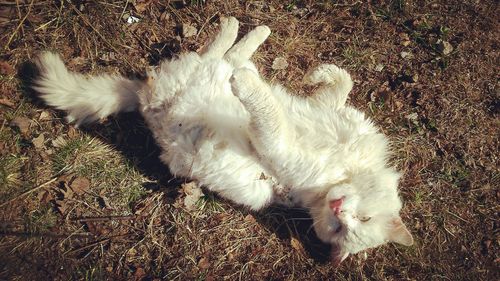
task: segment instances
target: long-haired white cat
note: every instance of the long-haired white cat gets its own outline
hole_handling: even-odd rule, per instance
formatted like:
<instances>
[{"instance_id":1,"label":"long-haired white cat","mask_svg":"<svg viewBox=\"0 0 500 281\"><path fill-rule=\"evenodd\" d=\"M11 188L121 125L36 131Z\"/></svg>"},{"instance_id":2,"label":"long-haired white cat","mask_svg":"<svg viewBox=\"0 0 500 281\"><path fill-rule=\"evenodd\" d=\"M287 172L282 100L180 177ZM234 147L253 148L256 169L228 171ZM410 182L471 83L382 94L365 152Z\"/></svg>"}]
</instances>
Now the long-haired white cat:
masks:
<instances>
[{"instance_id":1,"label":"long-haired white cat","mask_svg":"<svg viewBox=\"0 0 500 281\"><path fill-rule=\"evenodd\" d=\"M58 55L43 52L38 62L41 73L35 87L47 104L68 112L68 120L80 124L95 121L121 111L140 110L162 150L161 159L176 176L189 177L224 197L254 210L260 210L278 200L280 194L286 191L296 204L309 209L314 221L314 229L321 240L332 245L332 257L337 264L351 254L391 241L410 246L414 241L398 214L402 205L397 189L400 174L387 165L388 143L386 138L363 113L345 104L347 96L353 85L350 74L334 65L321 65L305 76L305 83L320 86L311 97L303 98L292 96L281 86L268 84L261 78L250 57L271 33L268 27L260 25L234 44L238 31L238 22L234 17L221 20L221 31L200 55L194 52L180 55L177 59L163 62L157 69L149 72L147 81L129 80L119 76L105 75L88 77L68 71Z\"/></svg>"}]
</instances>

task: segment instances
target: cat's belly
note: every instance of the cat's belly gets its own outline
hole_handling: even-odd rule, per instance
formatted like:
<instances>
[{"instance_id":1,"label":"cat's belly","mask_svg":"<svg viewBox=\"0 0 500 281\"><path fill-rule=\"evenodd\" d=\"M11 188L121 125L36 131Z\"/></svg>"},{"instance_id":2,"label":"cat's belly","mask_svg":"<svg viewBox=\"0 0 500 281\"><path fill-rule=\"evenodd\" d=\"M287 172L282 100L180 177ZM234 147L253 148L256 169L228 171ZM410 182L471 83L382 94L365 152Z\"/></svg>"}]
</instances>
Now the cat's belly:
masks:
<instances>
[{"instance_id":1,"label":"cat's belly","mask_svg":"<svg viewBox=\"0 0 500 281\"><path fill-rule=\"evenodd\" d=\"M221 84L203 85L196 85L188 88L176 102L169 115L167 128L169 143L169 151L187 159L176 158L180 162L193 161L190 170L190 176L203 178L226 167L230 162L232 166L250 166L258 163L248 135L249 115L241 103L232 93L228 81L221 81Z\"/></svg>"},{"instance_id":2,"label":"cat's belly","mask_svg":"<svg viewBox=\"0 0 500 281\"><path fill-rule=\"evenodd\" d=\"M224 61L214 61L209 63L202 63L195 71L191 73L184 86L181 86L169 108L165 108L164 112L154 115L146 116L149 124L153 126L152 130L163 150L162 159L177 175L192 177L200 180L210 178L217 174L224 174L224 170L245 171L246 176L257 177L262 173L269 174L260 164L249 138L248 130L250 116L239 100L233 95L229 81L234 68Z\"/></svg>"}]
</instances>

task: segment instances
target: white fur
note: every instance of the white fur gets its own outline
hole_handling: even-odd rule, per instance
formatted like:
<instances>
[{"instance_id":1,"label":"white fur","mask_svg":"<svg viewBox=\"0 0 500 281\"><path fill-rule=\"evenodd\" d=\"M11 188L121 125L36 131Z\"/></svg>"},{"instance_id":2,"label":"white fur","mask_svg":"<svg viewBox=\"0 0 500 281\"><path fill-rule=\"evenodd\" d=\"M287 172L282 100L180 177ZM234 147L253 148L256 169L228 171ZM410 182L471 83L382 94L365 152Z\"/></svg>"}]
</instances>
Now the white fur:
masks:
<instances>
[{"instance_id":1,"label":"white fur","mask_svg":"<svg viewBox=\"0 0 500 281\"><path fill-rule=\"evenodd\" d=\"M40 71L40 77L36 82L34 89L41 93L46 103L68 113L67 118L70 122L76 121L77 125L98 120L120 111L132 111L136 109L138 104L137 92L143 84L139 81L129 80L119 76L105 75L97 76L89 78L78 74L68 72L64 64L59 56L49 52L45 52L39 58L37 65Z\"/></svg>"},{"instance_id":2,"label":"white fur","mask_svg":"<svg viewBox=\"0 0 500 281\"><path fill-rule=\"evenodd\" d=\"M351 253L392 241L410 245L411 239L398 214L402 205L397 192L399 173L387 166L388 148L387 139L363 113L345 104L347 96L353 85L350 75L344 70L332 65L322 65L310 72L303 80L307 83L320 86L311 98L294 97L279 85L270 86L260 78L257 69L250 60L251 55L270 33L266 26L257 27L231 48L238 32L238 22L235 18L222 19L221 31L201 55L194 53L181 54L177 59L163 62L156 70L150 72L148 84L112 76L102 76L87 78L68 72L57 55L46 53L40 57L41 76L36 88L48 104L66 111L78 123L92 121L119 111L128 110L139 104L139 108L162 150L161 158L176 176L189 177L226 198L255 210L263 209L274 201L276 193L286 186L295 202L310 209L316 232L321 240L334 244L336 258L341 260ZM345 196L342 214L335 216L328 203ZM370 221L362 222L360 217L370 217Z\"/></svg>"}]
</instances>

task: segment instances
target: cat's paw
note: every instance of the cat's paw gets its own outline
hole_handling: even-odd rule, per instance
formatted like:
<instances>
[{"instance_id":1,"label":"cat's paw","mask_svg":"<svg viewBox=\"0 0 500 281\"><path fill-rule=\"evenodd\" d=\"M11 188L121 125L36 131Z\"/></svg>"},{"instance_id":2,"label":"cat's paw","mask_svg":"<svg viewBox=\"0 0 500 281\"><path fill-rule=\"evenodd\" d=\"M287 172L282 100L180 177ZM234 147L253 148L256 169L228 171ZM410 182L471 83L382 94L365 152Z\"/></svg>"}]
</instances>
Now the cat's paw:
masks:
<instances>
[{"instance_id":1,"label":"cat's paw","mask_svg":"<svg viewBox=\"0 0 500 281\"><path fill-rule=\"evenodd\" d=\"M237 33L239 24L239 21L234 17L224 17L220 19L220 26L221 32Z\"/></svg>"},{"instance_id":2,"label":"cat's paw","mask_svg":"<svg viewBox=\"0 0 500 281\"><path fill-rule=\"evenodd\" d=\"M298 206L297 202L296 201L293 197L290 191L290 187L286 187L281 185L282 184L275 184L273 187L274 193L273 202L274 204L284 206L289 208Z\"/></svg>"},{"instance_id":3,"label":"cat's paw","mask_svg":"<svg viewBox=\"0 0 500 281\"><path fill-rule=\"evenodd\" d=\"M265 25L262 25L255 28L255 29L250 32L252 32L256 35L255 36L259 42L264 42L271 33L271 31L269 27Z\"/></svg>"},{"instance_id":4,"label":"cat's paw","mask_svg":"<svg viewBox=\"0 0 500 281\"><path fill-rule=\"evenodd\" d=\"M304 77L303 82L308 85L326 84L330 85L334 85L346 80L351 80L351 78L347 71L333 64L323 64L309 71Z\"/></svg>"},{"instance_id":5,"label":"cat's paw","mask_svg":"<svg viewBox=\"0 0 500 281\"><path fill-rule=\"evenodd\" d=\"M255 72L248 68L240 68L234 70L230 80L232 92L235 96L241 99L248 97L253 92L253 87L258 84L258 77Z\"/></svg>"}]
</instances>

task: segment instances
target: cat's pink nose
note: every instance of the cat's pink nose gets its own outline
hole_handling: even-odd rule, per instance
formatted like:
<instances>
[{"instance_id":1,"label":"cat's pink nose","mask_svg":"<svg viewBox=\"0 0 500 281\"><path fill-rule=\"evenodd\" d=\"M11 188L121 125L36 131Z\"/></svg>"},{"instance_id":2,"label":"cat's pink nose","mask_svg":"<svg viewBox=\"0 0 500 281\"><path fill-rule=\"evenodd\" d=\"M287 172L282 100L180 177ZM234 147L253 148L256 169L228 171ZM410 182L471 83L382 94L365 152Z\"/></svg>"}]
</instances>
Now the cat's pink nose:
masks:
<instances>
[{"instance_id":1,"label":"cat's pink nose","mask_svg":"<svg viewBox=\"0 0 500 281\"><path fill-rule=\"evenodd\" d=\"M342 205L345 198L345 196L344 196L339 199L331 200L329 204L331 210L333 211L335 215L339 215L341 213L342 209Z\"/></svg>"}]
</instances>

